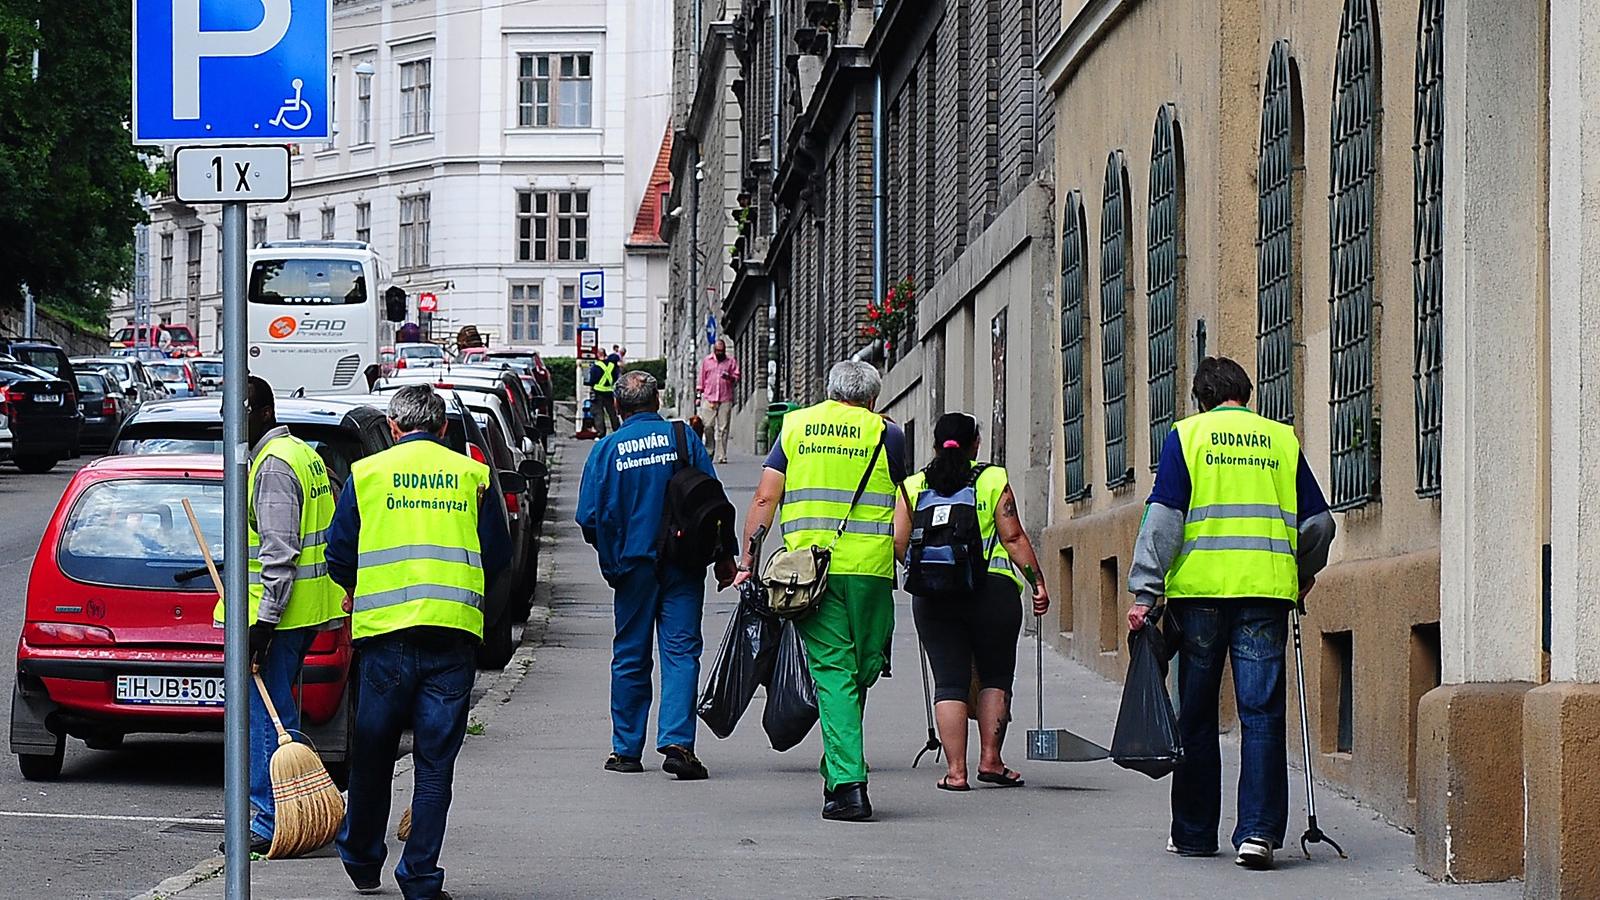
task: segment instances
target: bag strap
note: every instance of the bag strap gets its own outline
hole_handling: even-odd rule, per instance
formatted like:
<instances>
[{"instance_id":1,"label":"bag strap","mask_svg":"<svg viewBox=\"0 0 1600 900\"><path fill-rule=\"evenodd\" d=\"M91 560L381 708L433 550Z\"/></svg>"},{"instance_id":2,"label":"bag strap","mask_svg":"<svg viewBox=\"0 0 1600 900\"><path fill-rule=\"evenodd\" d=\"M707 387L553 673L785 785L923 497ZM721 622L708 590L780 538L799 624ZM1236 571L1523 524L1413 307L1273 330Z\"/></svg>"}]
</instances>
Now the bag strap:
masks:
<instances>
[{"instance_id":1,"label":"bag strap","mask_svg":"<svg viewBox=\"0 0 1600 900\"><path fill-rule=\"evenodd\" d=\"M831 550L840 538L846 529L849 516L863 495L870 480L872 474L885 446L885 436L888 428L886 423L853 496L848 508L841 519L833 539L829 544L827 549Z\"/></svg>"},{"instance_id":2,"label":"bag strap","mask_svg":"<svg viewBox=\"0 0 1600 900\"><path fill-rule=\"evenodd\" d=\"M688 466L687 429L686 424L680 420L674 420L673 427L677 456L674 468L675 472L680 471Z\"/></svg>"}]
</instances>

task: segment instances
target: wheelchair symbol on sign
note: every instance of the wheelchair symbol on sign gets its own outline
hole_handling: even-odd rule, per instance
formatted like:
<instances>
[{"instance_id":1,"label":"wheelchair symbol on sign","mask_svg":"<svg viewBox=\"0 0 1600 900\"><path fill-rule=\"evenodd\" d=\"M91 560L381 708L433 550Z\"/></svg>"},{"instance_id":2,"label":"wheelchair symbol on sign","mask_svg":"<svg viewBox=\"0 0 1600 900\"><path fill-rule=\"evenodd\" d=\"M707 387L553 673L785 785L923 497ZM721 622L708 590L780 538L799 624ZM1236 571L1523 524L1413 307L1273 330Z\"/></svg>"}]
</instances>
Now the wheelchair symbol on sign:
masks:
<instances>
[{"instance_id":1,"label":"wheelchair symbol on sign","mask_svg":"<svg viewBox=\"0 0 1600 900\"><path fill-rule=\"evenodd\" d=\"M305 128L311 123L313 116L312 106L302 99L302 93L303 83L302 79L296 78L291 81L294 92L293 98L285 100L275 116L270 122L271 125L286 128L292 131L297 131ZM286 121L285 116L300 111L303 115L298 124Z\"/></svg>"}]
</instances>

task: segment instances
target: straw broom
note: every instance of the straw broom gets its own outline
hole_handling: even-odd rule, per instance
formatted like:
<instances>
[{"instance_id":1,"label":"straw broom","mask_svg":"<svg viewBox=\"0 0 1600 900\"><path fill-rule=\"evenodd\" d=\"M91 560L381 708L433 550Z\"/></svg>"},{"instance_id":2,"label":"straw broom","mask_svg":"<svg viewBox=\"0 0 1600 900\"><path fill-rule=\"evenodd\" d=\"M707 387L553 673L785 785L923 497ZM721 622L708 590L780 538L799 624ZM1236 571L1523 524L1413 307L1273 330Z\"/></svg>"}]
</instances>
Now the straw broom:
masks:
<instances>
[{"instance_id":1,"label":"straw broom","mask_svg":"<svg viewBox=\"0 0 1600 900\"><path fill-rule=\"evenodd\" d=\"M308 746L295 742L286 731L259 674L254 672L254 681L278 736L278 745L270 759L270 778L275 809L275 830L267 858L278 859L299 856L325 846L335 838L345 814L344 800L315 751ZM220 601L223 594L222 582L189 500L185 498L182 502Z\"/></svg>"}]
</instances>

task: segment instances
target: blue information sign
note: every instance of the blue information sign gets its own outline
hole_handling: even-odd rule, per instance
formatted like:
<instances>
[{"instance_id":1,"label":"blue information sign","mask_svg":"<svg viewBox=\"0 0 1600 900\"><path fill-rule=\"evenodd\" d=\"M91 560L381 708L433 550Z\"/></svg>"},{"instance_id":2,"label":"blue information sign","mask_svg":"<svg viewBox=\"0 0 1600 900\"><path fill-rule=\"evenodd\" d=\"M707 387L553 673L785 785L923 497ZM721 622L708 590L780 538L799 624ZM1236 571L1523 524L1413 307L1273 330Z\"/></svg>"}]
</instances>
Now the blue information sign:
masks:
<instances>
[{"instance_id":1,"label":"blue information sign","mask_svg":"<svg viewBox=\"0 0 1600 900\"><path fill-rule=\"evenodd\" d=\"M133 138L135 143L269 143L324 142L331 138L331 0L133 0Z\"/></svg>"}]
</instances>

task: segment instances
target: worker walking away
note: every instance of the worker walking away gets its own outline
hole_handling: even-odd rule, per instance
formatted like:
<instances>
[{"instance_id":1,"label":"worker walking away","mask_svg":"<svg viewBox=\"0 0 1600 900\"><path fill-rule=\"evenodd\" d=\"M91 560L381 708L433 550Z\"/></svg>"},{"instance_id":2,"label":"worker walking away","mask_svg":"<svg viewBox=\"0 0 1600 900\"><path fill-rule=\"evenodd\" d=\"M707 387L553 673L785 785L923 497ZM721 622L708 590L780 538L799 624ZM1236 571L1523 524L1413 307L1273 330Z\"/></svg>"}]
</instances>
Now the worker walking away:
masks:
<instances>
[{"instance_id":1,"label":"worker walking away","mask_svg":"<svg viewBox=\"0 0 1600 900\"><path fill-rule=\"evenodd\" d=\"M643 772L642 756L652 698L652 634L658 639L661 658L661 695L656 748L664 758L662 769L682 780L705 780L709 773L695 754L695 704L703 639L701 630L706 558L714 560L719 586L726 587L734 579L733 510L717 485L710 493L721 499L700 549L689 551L667 544L694 527L663 530L672 521L696 520L695 511L670 506L682 496L673 490L676 475L687 467L714 481L716 472L703 443L685 424L666 421L660 414L657 379L644 371L630 371L619 378L614 395L624 421L618 431L594 445L583 471L576 519L587 542L596 548L602 575L614 591L615 626L611 681L612 750L603 767L619 774Z\"/></svg>"},{"instance_id":2,"label":"worker walking away","mask_svg":"<svg viewBox=\"0 0 1600 900\"><path fill-rule=\"evenodd\" d=\"M1260 416L1246 409L1253 387L1243 368L1229 358L1207 358L1197 367L1192 394L1202 412L1174 424L1163 445L1154 486L1137 541L1128 586L1135 599L1128 612L1129 627L1137 632L1161 597L1167 597L1169 612L1183 633L1178 671L1179 723L1184 759L1174 772L1171 797L1172 821L1167 851L1184 856L1210 856L1216 854L1221 794L1218 706L1224 660L1230 658L1242 735L1237 824L1232 837L1238 866L1269 869L1287 827L1285 651L1289 612L1305 597L1325 563L1336 528L1324 496L1303 455L1292 427Z\"/></svg>"},{"instance_id":3,"label":"worker walking away","mask_svg":"<svg viewBox=\"0 0 1600 900\"><path fill-rule=\"evenodd\" d=\"M342 594L328 576L324 560L326 531L333 517L334 501L326 467L316 451L276 422L273 390L265 380L251 375L246 390L247 431L252 457L247 480L249 653L287 733L299 734L299 708L291 691L300 674L306 654L319 631L343 626ZM275 810L270 775L270 758L277 745L277 734L257 690L249 693L249 792L252 809L250 851L265 854L271 845L275 827ZM219 598L213 614L216 627L223 626L223 602Z\"/></svg>"},{"instance_id":4,"label":"worker walking away","mask_svg":"<svg viewBox=\"0 0 1600 900\"><path fill-rule=\"evenodd\" d=\"M715 341L712 352L701 363L697 377L696 390L702 405L703 418L709 435L709 444L719 465L727 462L735 388L742 376L738 361L728 352L725 341L719 338Z\"/></svg>"},{"instance_id":5,"label":"worker walking away","mask_svg":"<svg viewBox=\"0 0 1600 900\"><path fill-rule=\"evenodd\" d=\"M902 429L873 411L882 385L877 369L864 362L846 361L833 366L827 378L828 401L785 415L779 439L769 455L746 520L742 548L758 530L771 524L776 510L786 550L833 545L826 587L814 610L795 622L804 639L815 684L824 748L821 771L824 782L823 819L861 821L871 818L862 730L866 694L884 669L893 628L894 550L893 526L896 486L905 479L905 438ZM737 580L743 581L760 561L746 555Z\"/></svg>"},{"instance_id":6,"label":"worker walking away","mask_svg":"<svg viewBox=\"0 0 1600 900\"><path fill-rule=\"evenodd\" d=\"M414 786L412 828L394 875L406 900L449 898L439 860L449 807L455 762L465 735L477 644L482 641L486 590L506 569L511 558L510 537L498 504L485 501L491 485L489 468L443 444L447 416L443 399L428 385L411 385L394 392L387 412L395 446L356 462L340 496L330 530L327 554L329 575L348 592L361 689L356 718L346 817L336 845L355 888L366 893L380 888L395 759L403 730L413 730Z\"/></svg>"},{"instance_id":7,"label":"worker walking away","mask_svg":"<svg viewBox=\"0 0 1600 900\"><path fill-rule=\"evenodd\" d=\"M589 368L588 381L592 388L591 414L597 438L602 437L621 426L615 401L615 389L621 357L616 352L603 359L597 359Z\"/></svg>"}]
</instances>

